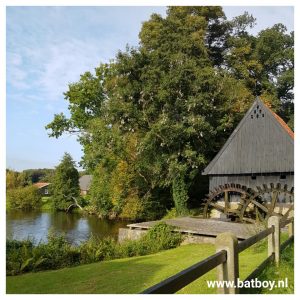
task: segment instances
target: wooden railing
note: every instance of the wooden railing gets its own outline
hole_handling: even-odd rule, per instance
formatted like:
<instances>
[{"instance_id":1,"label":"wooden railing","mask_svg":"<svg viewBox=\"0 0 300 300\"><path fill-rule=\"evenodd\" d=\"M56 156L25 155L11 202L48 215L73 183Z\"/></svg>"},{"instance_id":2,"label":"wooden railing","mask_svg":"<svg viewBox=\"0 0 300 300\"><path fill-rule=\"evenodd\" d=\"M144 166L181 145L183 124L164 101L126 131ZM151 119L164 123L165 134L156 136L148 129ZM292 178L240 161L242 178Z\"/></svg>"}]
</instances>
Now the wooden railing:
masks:
<instances>
[{"instance_id":1,"label":"wooden railing","mask_svg":"<svg viewBox=\"0 0 300 300\"><path fill-rule=\"evenodd\" d=\"M236 282L239 277L239 259L238 254L255 244L263 239L268 237L268 257L244 280L250 280L257 277L270 261L274 261L278 264L280 260L280 253L293 241L294 235L294 219L280 220L280 216L273 216L268 219L268 228L249 238L239 243L238 242L237 237L230 233L225 233L219 234L216 238L216 253L184 270L149 288L143 291L142 294L170 294L176 292L213 269L217 267L218 280ZM284 243L280 244L280 237L281 229L287 225L289 226L289 237ZM237 287L229 288L225 287L218 289L218 293L227 294L234 294L239 292Z\"/></svg>"}]
</instances>

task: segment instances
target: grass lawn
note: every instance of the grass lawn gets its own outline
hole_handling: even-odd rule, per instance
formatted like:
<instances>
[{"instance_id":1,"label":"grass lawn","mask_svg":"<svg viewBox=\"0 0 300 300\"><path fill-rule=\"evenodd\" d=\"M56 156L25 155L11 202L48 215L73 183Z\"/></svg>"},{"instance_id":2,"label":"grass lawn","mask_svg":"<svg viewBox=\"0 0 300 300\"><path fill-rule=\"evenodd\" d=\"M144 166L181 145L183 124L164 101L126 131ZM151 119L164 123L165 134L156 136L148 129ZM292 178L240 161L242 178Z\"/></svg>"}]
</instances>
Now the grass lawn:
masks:
<instances>
[{"instance_id":1,"label":"grass lawn","mask_svg":"<svg viewBox=\"0 0 300 300\"><path fill-rule=\"evenodd\" d=\"M42 203L41 210L44 211L49 211L53 210L53 200L51 196L45 196L47 197L42 197Z\"/></svg>"},{"instance_id":2,"label":"grass lawn","mask_svg":"<svg viewBox=\"0 0 300 300\"><path fill-rule=\"evenodd\" d=\"M274 289L270 290L266 288L252 289L245 289L242 293L269 294L294 294L294 243L292 243L282 252L281 257L280 265L277 267L274 263L268 266L258 277L259 281L274 280L276 281L288 279L288 287L275 287Z\"/></svg>"},{"instance_id":3,"label":"grass lawn","mask_svg":"<svg viewBox=\"0 0 300 300\"><path fill-rule=\"evenodd\" d=\"M47 271L16 276L7 276L7 293L17 294L30 293L54 294L71 293L77 294L82 293L94 294L99 293L138 293L149 287L207 257L215 252L215 246L207 244L191 244L154 254L140 257L136 257L107 261L52 271ZM257 245L250 248L240 254L240 278L245 279L248 274L266 258L267 254L266 247ZM208 289L206 285L206 280L216 280L216 271L215 269L199 279L182 289L179 293L215 293L215 289Z\"/></svg>"}]
</instances>

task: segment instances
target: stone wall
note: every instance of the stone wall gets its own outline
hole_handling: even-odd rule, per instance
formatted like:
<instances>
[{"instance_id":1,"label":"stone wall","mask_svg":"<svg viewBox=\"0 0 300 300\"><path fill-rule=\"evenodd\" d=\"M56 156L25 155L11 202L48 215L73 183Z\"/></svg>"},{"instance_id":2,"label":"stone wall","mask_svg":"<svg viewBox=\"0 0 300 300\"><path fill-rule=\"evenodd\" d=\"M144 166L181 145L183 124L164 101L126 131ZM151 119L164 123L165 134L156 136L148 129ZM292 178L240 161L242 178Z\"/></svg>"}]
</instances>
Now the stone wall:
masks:
<instances>
[{"instance_id":1,"label":"stone wall","mask_svg":"<svg viewBox=\"0 0 300 300\"><path fill-rule=\"evenodd\" d=\"M119 242L121 242L125 240L136 240L138 239L148 231L146 230L137 229L123 228L119 228L118 239Z\"/></svg>"},{"instance_id":2,"label":"stone wall","mask_svg":"<svg viewBox=\"0 0 300 300\"><path fill-rule=\"evenodd\" d=\"M147 230L137 229L121 228L119 229L118 240L119 242L123 242L125 240L136 240L138 239L147 232ZM183 232L183 240L182 245L194 243L207 243L214 244L215 242L215 237L211 237L202 235L190 234L184 234Z\"/></svg>"}]
</instances>

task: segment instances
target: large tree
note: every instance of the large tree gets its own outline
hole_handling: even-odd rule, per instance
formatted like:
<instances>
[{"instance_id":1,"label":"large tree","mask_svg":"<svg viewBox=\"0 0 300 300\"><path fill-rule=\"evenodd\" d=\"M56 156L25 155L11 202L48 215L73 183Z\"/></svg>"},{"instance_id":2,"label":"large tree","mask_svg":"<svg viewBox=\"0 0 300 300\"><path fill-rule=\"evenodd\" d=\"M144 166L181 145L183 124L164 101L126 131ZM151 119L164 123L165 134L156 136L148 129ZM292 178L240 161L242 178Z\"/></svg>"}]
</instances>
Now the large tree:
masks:
<instances>
[{"instance_id":1,"label":"large tree","mask_svg":"<svg viewBox=\"0 0 300 300\"><path fill-rule=\"evenodd\" d=\"M94 75L88 72L81 76L78 82L70 85L65 97L69 103L70 119L59 113L47 127L50 131L50 136L59 137L63 132L77 133L84 150L84 157L82 163L90 172L96 172L95 180L102 171L103 180L99 180L91 186L104 191L95 202L99 208L121 214L124 207L134 199L139 199L142 209L153 218L153 211L163 214L165 210L175 204L179 213L184 213L202 182L201 171L217 152L258 94L276 109L280 110L283 103L291 103L291 97L284 100L279 92L285 87L292 94L290 87L293 66L291 62L293 50L292 35L287 34L285 29L278 25L256 36L249 35L247 29L254 26L255 19L246 13L228 22L221 7L168 7L166 18L154 13L143 25L140 34L140 46L136 48L127 47L125 52L120 51L114 60L97 68ZM269 63L262 54L272 32L278 43L274 42L272 53L279 52ZM128 174L122 178L117 198L107 187L115 180L116 174ZM279 46L283 46L289 50L281 51Z\"/></svg>"},{"instance_id":2,"label":"large tree","mask_svg":"<svg viewBox=\"0 0 300 300\"><path fill-rule=\"evenodd\" d=\"M77 201L76 199L79 195L80 190L79 187L79 175L75 163L70 154L65 153L59 165L55 169L55 173L53 177L53 181L51 186L53 195L54 205L55 209L62 210L66 211L73 203Z\"/></svg>"}]
</instances>

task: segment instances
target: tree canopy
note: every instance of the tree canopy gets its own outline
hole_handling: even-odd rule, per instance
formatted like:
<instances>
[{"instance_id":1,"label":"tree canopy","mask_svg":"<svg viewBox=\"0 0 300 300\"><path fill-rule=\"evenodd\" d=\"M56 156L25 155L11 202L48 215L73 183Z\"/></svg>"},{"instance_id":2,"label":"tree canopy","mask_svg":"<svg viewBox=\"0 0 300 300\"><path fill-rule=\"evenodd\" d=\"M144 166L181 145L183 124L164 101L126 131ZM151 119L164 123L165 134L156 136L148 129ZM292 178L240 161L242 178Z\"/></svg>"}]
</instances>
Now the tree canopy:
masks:
<instances>
[{"instance_id":1,"label":"tree canopy","mask_svg":"<svg viewBox=\"0 0 300 300\"><path fill-rule=\"evenodd\" d=\"M76 133L84 151L82 165L91 173L95 174L91 189L91 200L95 208L103 214L123 215L128 216L128 211L132 212L135 218L152 218L162 215L175 204L179 213L184 213L195 197L201 199L199 192L203 181L201 171L218 151L254 100L258 95L285 119L291 126L293 121L293 82L294 58L293 33L288 33L286 28L280 23L261 31L256 37L247 30L255 25L255 18L247 13L228 21L221 7L188 6L186 7L168 7L166 18L154 13L143 25L139 35L140 43L138 47L127 47L125 51L120 51L110 63L101 65L95 69L95 74L87 72L81 76L78 82L70 84L64 95L69 104L70 118L61 113L54 116L54 120L46 127L49 131L49 135L56 138L65 133ZM128 209L131 205L135 211Z\"/></svg>"}]
</instances>

